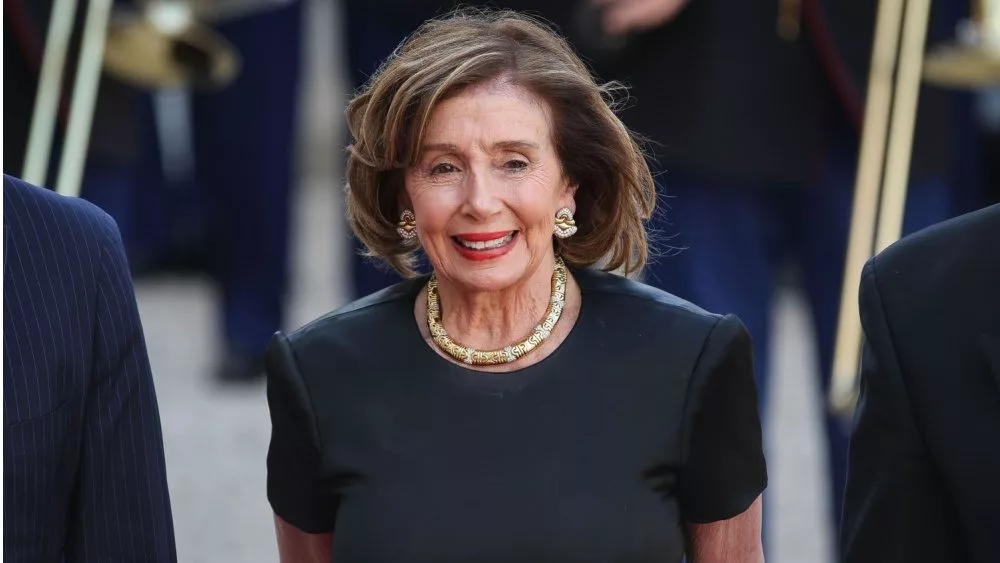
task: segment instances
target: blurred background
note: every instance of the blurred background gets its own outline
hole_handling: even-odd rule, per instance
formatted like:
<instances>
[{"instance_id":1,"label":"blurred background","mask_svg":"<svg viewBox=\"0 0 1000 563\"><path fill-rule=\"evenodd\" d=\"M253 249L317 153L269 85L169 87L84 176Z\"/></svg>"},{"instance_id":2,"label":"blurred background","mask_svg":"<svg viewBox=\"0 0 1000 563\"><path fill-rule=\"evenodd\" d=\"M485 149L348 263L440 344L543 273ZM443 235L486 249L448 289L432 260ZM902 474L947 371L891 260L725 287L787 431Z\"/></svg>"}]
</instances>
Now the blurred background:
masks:
<instances>
[{"instance_id":1,"label":"blurred background","mask_svg":"<svg viewBox=\"0 0 1000 563\"><path fill-rule=\"evenodd\" d=\"M265 497L265 456L270 432L261 368L261 351L274 330L293 328L394 279L361 260L344 221L345 101L406 34L451 3L431 0L197 0L163 3L150 24L120 16L136 6L132 1L107 2L112 14L90 125L81 128L84 147L71 134L76 97L71 79L39 89L51 12L60 13L76 33L68 44L69 60L88 48L78 40L90 7L106 0L82 1L75 12L46 0L4 0L3 172L90 199L117 220L132 264L160 405L180 561L190 562L265 562L277 560L270 510ZM633 21L620 36L604 33L599 12L589 0L512 0L501 5L531 9L556 22L604 79L620 79L633 87L624 119L649 137L665 206L655 225L666 249L646 279L718 312L740 313L754 333L763 392L770 481L766 499L768 560L780 563L833 562L843 435L848 424L827 419L827 383L860 135L876 3L863 0L695 0L665 21ZM974 90L924 86L920 93L905 232L1000 200L1000 90L985 79ZM980 2L935 0L929 18L927 49L949 39L983 43L983 32L962 23ZM51 159L33 158L33 118L38 92L52 96L54 135ZM152 25L181 39L158 43L140 28ZM205 15L205 26L190 27L184 7ZM87 76L88 66L71 64L67 75ZM74 167L74 150L79 156L79 177L60 169Z\"/></svg>"}]
</instances>

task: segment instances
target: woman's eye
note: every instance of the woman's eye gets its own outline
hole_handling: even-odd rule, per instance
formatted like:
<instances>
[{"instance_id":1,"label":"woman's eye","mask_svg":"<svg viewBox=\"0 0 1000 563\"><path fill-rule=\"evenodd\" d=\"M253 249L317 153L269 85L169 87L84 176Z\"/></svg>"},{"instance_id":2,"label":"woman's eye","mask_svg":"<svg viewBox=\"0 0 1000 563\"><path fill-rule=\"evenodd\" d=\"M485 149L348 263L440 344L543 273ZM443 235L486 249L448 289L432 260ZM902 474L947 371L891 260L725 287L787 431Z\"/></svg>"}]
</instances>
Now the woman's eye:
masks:
<instances>
[{"instance_id":1,"label":"woman's eye","mask_svg":"<svg viewBox=\"0 0 1000 563\"><path fill-rule=\"evenodd\" d=\"M515 171L522 171L528 167L528 163L523 160L510 160L505 163L505 167L510 170Z\"/></svg>"},{"instance_id":2,"label":"woman's eye","mask_svg":"<svg viewBox=\"0 0 1000 563\"><path fill-rule=\"evenodd\" d=\"M457 171L457 168L451 164L447 163L441 163L432 167L430 171L432 175L443 174L451 173Z\"/></svg>"}]
</instances>

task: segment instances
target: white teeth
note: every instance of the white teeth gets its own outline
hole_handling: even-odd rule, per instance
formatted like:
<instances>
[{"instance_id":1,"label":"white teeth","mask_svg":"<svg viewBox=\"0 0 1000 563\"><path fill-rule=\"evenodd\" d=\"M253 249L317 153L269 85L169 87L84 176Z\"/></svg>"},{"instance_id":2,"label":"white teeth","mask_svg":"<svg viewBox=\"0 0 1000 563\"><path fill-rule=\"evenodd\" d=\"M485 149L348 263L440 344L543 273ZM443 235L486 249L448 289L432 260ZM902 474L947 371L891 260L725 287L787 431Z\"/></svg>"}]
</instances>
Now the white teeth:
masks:
<instances>
[{"instance_id":1,"label":"white teeth","mask_svg":"<svg viewBox=\"0 0 1000 563\"><path fill-rule=\"evenodd\" d=\"M497 248L509 243L513 238L514 234L512 231L511 233L503 237L487 241L466 241L456 237L459 242L466 248L480 250L492 249Z\"/></svg>"}]
</instances>

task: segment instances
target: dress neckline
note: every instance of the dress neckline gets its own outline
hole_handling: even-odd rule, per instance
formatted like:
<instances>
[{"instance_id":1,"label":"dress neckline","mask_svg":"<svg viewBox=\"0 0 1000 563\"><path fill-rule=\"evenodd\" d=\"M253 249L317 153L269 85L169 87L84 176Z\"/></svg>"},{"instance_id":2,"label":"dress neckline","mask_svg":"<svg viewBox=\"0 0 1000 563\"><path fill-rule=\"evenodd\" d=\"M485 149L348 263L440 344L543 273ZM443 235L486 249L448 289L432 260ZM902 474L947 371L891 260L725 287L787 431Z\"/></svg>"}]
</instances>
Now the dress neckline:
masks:
<instances>
[{"instance_id":1,"label":"dress neckline","mask_svg":"<svg viewBox=\"0 0 1000 563\"><path fill-rule=\"evenodd\" d=\"M407 310L409 321L406 331L408 338L412 339L412 345L418 347L421 360L425 360L433 367L431 371L444 377L452 383L466 388L483 390L495 393L515 392L523 389L546 374L560 371L551 367L558 364L561 357L571 353L585 328L589 311L586 287L582 279L587 276L580 269L566 266L581 290L580 308L573 325L563 341L547 356L532 364L509 371L495 372L473 369L448 360L437 353L423 337L420 328L420 321L414 314L415 302L426 285L429 275L423 275L413 280L404 300Z\"/></svg>"}]
</instances>

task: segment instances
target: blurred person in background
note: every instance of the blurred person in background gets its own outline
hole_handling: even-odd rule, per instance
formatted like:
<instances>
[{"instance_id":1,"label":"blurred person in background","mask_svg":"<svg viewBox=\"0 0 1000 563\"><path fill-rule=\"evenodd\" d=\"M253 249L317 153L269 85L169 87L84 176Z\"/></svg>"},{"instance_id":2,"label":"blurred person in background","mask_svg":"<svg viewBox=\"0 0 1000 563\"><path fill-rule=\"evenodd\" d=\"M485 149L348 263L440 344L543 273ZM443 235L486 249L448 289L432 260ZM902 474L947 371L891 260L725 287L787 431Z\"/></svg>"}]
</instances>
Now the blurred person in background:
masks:
<instances>
[{"instance_id":1,"label":"blurred person in background","mask_svg":"<svg viewBox=\"0 0 1000 563\"><path fill-rule=\"evenodd\" d=\"M249 8L228 19L212 23L212 27L234 46L241 59L241 69L234 82L216 92L192 94L190 119L193 165L190 176L163 176L162 147L155 138L148 139L144 173L155 195L147 197L140 215L156 222L161 231L148 236L160 243L148 257L147 269L207 269L220 284L223 351L215 376L222 382L254 382L263 378L262 354L271 335L282 326L289 275L290 202L297 180L296 157L302 61L303 0L275 0L268 2L246 2ZM201 227L176 238L162 233L192 223ZM185 198L182 202L170 201L175 195Z\"/></svg>"},{"instance_id":2,"label":"blurred person in background","mask_svg":"<svg viewBox=\"0 0 1000 563\"><path fill-rule=\"evenodd\" d=\"M158 406L141 322L127 262L116 224L110 216L82 199L68 198L4 174L3 197L4 244L3 363L4 422L3 519L4 562L13 563L99 561L173 563L177 560Z\"/></svg>"},{"instance_id":3,"label":"blurred person in background","mask_svg":"<svg viewBox=\"0 0 1000 563\"><path fill-rule=\"evenodd\" d=\"M159 113L154 101L160 93L144 93L108 75L102 76L80 196L106 210L121 226L122 237L136 276L207 270L221 286L220 326L224 344L215 377L224 382L259 382L263 376L262 353L271 335L282 326L289 273L290 200L296 180L295 160L301 69L303 0L232 0L225 3L228 17L210 25L237 49L242 65L236 80L216 93L190 93L190 113ZM4 3L5 48L5 114L13 117L4 127L5 145L12 149L3 170L18 173L23 162L51 3L13 0ZM161 142L172 137L173 153L188 151L191 163L187 169L162 156L170 151ZM73 82L64 80L64 110ZM56 166L61 126L57 134L52 169ZM117 0L116 7L131 7L132 0Z\"/></svg>"},{"instance_id":4,"label":"blurred person in background","mask_svg":"<svg viewBox=\"0 0 1000 563\"><path fill-rule=\"evenodd\" d=\"M341 308L288 335L277 333L268 350L268 401L272 420L267 492L275 517L282 562L424 561L644 561L714 563L762 563L760 520L766 473L754 384L751 337L735 315L715 315L669 294L604 270L637 271L649 253L645 223L655 206L655 183L639 146L609 106L610 90L598 85L567 43L535 21L511 12L466 11L427 24L414 34L347 106L347 119L353 138L347 162L350 226L371 252L410 279ZM433 269L430 275L414 275L412 257L421 247Z\"/></svg>"}]
</instances>

